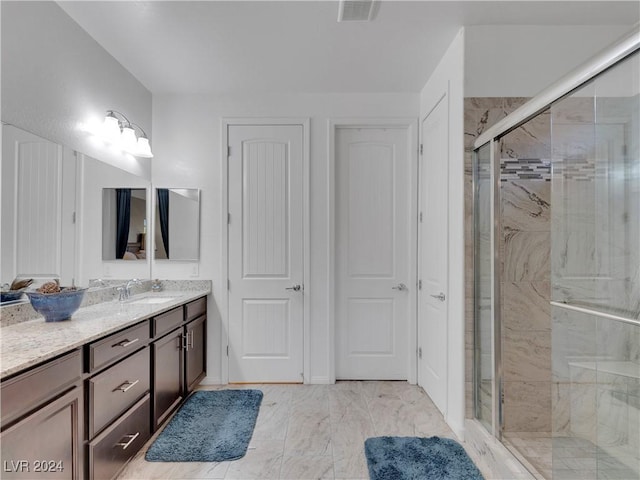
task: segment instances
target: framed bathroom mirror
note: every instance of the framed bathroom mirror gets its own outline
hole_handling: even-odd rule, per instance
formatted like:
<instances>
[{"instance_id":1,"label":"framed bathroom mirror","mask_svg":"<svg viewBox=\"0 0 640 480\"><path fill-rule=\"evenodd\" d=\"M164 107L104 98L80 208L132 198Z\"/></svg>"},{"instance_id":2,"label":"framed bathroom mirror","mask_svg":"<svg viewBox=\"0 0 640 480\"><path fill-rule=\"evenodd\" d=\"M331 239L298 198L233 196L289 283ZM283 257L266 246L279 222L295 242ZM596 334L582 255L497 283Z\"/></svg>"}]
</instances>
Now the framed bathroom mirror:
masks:
<instances>
[{"instance_id":1,"label":"framed bathroom mirror","mask_svg":"<svg viewBox=\"0 0 640 480\"><path fill-rule=\"evenodd\" d=\"M154 260L193 261L199 260L200 212L200 190L189 188L155 188L154 236Z\"/></svg>"},{"instance_id":2,"label":"framed bathroom mirror","mask_svg":"<svg viewBox=\"0 0 640 480\"><path fill-rule=\"evenodd\" d=\"M150 261L131 262L103 260L101 236L102 218L103 188L124 186L145 192L148 198L150 190L150 179L115 165L88 156L13 125L3 124L2 160L2 213L0 275L1 283L9 283L17 276L32 278L59 278L63 285L87 285L90 278L150 278ZM145 218L150 218L150 208L146 207L148 212Z\"/></svg>"},{"instance_id":3,"label":"framed bathroom mirror","mask_svg":"<svg viewBox=\"0 0 640 480\"><path fill-rule=\"evenodd\" d=\"M125 260L129 261L146 260L147 254L146 242L147 226L147 191L143 188L103 188L102 193L102 259L106 261L113 260Z\"/></svg>"}]
</instances>

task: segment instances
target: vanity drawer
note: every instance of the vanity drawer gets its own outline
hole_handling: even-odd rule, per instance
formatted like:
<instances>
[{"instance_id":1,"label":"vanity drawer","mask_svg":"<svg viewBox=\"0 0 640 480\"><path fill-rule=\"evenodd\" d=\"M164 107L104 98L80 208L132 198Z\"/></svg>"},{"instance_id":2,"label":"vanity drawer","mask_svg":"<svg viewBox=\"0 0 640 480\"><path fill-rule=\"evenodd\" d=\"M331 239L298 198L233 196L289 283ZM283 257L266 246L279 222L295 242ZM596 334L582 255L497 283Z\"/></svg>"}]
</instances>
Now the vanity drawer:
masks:
<instances>
[{"instance_id":1,"label":"vanity drawer","mask_svg":"<svg viewBox=\"0 0 640 480\"><path fill-rule=\"evenodd\" d=\"M184 317L182 306L153 318L154 326L154 337L157 338L165 333L167 333L183 323Z\"/></svg>"},{"instance_id":2,"label":"vanity drawer","mask_svg":"<svg viewBox=\"0 0 640 480\"><path fill-rule=\"evenodd\" d=\"M2 408L1 419L3 426L40 405L49 399L68 388L76 382L80 380L82 372L81 350L76 350L57 359L52 360L43 365L2 383L0 396Z\"/></svg>"},{"instance_id":3,"label":"vanity drawer","mask_svg":"<svg viewBox=\"0 0 640 480\"><path fill-rule=\"evenodd\" d=\"M124 412L148 391L150 387L150 350L148 346L144 349L88 380L89 392L89 438L91 438L119 415Z\"/></svg>"},{"instance_id":4,"label":"vanity drawer","mask_svg":"<svg viewBox=\"0 0 640 480\"><path fill-rule=\"evenodd\" d=\"M206 296L191 302L186 305L186 320L187 322L200 316L206 313L207 305L207 300Z\"/></svg>"},{"instance_id":5,"label":"vanity drawer","mask_svg":"<svg viewBox=\"0 0 640 480\"><path fill-rule=\"evenodd\" d=\"M150 395L147 394L117 422L106 430L89 444L89 478L97 480L114 478L128 461L137 453L150 437Z\"/></svg>"},{"instance_id":6,"label":"vanity drawer","mask_svg":"<svg viewBox=\"0 0 640 480\"><path fill-rule=\"evenodd\" d=\"M113 334L102 340L89 345L89 372L92 372L128 354L133 352L146 344L150 338L150 333L148 320L120 332Z\"/></svg>"}]
</instances>

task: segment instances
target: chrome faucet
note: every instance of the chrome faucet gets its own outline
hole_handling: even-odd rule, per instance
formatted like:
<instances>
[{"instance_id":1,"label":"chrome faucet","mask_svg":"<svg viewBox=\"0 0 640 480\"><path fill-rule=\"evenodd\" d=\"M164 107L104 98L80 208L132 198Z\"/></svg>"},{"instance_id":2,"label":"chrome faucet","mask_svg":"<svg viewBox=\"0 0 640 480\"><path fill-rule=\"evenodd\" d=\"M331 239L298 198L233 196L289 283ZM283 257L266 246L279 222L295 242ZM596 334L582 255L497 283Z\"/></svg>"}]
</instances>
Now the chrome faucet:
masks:
<instances>
[{"instance_id":1,"label":"chrome faucet","mask_svg":"<svg viewBox=\"0 0 640 480\"><path fill-rule=\"evenodd\" d=\"M134 279L129 280L124 284L116 288L119 294L119 301L124 301L130 298L131 294L131 290L132 286L143 283L138 279L134 278Z\"/></svg>"},{"instance_id":2,"label":"chrome faucet","mask_svg":"<svg viewBox=\"0 0 640 480\"><path fill-rule=\"evenodd\" d=\"M128 281L125 286L125 295L127 299L130 297L131 293L131 288L132 286L141 284L143 282L140 280L135 278Z\"/></svg>"}]
</instances>

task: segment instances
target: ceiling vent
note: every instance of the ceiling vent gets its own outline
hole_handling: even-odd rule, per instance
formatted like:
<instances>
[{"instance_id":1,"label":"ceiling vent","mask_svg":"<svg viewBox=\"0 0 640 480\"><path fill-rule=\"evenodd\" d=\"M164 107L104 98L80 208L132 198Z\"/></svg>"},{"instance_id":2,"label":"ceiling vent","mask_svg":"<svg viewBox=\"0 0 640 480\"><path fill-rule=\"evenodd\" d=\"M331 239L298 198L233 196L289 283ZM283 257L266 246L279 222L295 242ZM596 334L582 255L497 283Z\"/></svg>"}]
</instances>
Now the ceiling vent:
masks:
<instances>
[{"instance_id":1,"label":"ceiling vent","mask_svg":"<svg viewBox=\"0 0 640 480\"><path fill-rule=\"evenodd\" d=\"M379 2L376 0L340 0L339 3L338 22L354 21L358 21L362 22L371 21L374 19L378 9L377 7Z\"/></svg>"}]
</instances>

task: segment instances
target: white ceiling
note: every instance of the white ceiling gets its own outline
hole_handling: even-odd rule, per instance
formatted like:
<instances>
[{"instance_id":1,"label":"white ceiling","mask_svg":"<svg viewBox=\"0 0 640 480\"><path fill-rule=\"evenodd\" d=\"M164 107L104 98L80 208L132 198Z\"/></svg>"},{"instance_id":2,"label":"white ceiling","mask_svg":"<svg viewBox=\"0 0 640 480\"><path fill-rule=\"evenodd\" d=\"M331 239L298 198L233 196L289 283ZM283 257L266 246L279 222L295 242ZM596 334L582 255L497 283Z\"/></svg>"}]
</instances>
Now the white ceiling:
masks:
<instances>
[{"instance_id":1,"label":"white ceiling","mask_svg":"<svg viewBox=\"0 0 640 480\"><path fill-rule=\"evenodd\" d=\"M153 93L223 93L264 92L276 93L357 92L419 92L461 26L510 24L521 25L631 25L638 21L640 11L638 0L617 2L611 1L382 1L375 21L369 23L337 23L338 1L184 1L70 1L58 2L65 11Z\"/></svg>"}]
</instances>

